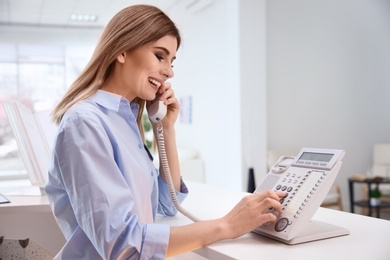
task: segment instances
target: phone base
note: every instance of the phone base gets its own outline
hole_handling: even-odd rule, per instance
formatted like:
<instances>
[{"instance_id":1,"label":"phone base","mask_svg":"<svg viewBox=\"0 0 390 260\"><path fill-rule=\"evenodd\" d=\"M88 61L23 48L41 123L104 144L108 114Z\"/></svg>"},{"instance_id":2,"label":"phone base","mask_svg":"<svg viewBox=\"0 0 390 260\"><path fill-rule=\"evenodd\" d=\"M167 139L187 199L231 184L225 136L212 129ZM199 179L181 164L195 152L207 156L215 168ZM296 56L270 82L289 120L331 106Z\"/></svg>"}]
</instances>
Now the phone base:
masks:
<instances>
[{"instance_id":1,"label":"phone base","mask_svg":"<svg viewBox=\"0 0 390 260\"><path fill-rule=\"evenodd\" d=\"M294 238L290 240L286 240L281 238L261 231L261 230L257 229L251 232L262 235L289 245L291 245L310 242L325 239L341 236L347 235L350 233L347 229L327 223L313 220L311 220L306 224L304 229Z\"/></svg>"}]
</instances>

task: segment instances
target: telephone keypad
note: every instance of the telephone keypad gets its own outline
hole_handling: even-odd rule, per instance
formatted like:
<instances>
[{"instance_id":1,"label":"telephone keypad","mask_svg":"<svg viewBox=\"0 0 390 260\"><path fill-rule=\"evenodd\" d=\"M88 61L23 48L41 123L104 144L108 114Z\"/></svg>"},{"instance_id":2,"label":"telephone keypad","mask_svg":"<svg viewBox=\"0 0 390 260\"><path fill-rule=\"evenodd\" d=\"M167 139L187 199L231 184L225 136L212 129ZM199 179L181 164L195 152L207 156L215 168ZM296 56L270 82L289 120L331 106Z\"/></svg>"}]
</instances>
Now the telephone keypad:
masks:
<instances>
[{"instance_id":1,"label":"telephone keypad","mask_svg":"<svg viewBox=\"0 0 390 260\"><path fill-rule=\"evenodd\" d=\"M313 171L311 170L307 172L302 174L291 172L286 173L286 178L282 178L276 186L274 190L280 190L288 192L285 198L279 200L282 205L282 216L276 223L274 228L276 232L280 232L284 230L292 222L289 218L293 219L297 219L305 208L305 207L315 193L317 189L320 185L324 179L326 174L325 172ZM300 194L302 196L296 196Z\"/></svg>"}]
</instances>

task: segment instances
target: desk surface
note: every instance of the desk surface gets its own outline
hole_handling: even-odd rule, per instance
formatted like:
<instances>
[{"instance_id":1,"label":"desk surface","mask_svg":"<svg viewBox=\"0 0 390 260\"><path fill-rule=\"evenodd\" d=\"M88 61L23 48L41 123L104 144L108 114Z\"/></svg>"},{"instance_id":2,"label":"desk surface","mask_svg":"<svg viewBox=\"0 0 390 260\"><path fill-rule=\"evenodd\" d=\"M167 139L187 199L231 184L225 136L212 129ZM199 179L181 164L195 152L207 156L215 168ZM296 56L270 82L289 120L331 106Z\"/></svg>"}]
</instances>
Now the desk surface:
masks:
<instances>
[{"instance_id":1,"label":"desk surface","mask_svg":"<svg viewBox=\"0 0 390 260\"><path fill-rule=\"evenodd\" d=\"M16 213L37 212L51 212L51 208L50 208L48 200L46 196L41 196L41 193L38 187L30 187L25 188L15 192L10 192L2 194L11 202L10 203L0 204L0 213Z\"/></svg>"},{"instance_id":2,"label":"desk surface","mask_svg":"<svg viewBox=\"0 0 390 260\"><path fill-rule=\"evenodd\" d=\"M329 209L319 208L313 219L346 228L350 231L349 235L301 244L293 245L287 245L277 241L252 233L247 234L237 239L218 242L201 249L194 251L200 257L186 256L182 257L178 256L173 259L212 259L216 260L241 259L272 259L276 257L282 257L290 260L311 258L318 259L347 259L362 260L371 259L380 260L390 259L390 249L389 245L390 233L390 221ZM241 192L236 192L225 189L187 181L190 192L182 206L201 219L210 219L222 217L243 197L248 194ZM50 212L50 207L45 196L23 196L7 195L11 203L0 205L0 213ZM191 221L179 213L176 217L158 217L157 222L176 226L191 223Z\"/></svg>"},{"instance_id":3,"label":"desk surface","mask_svg":"<svg viewBox=\"0 0 390 260\"><path fill-rule=\"evenodd\" d=\"M294 245L289 245L252 233L247 234L237 239L218 242L211 245L203 249L197 250L194 252L204 257L216 260L221 259L271 259L279 257L291 260L296 259L308 259L312 257L314 259L348 259L361 260L372 259L380 260L390 259L390 249L389 245L390 233L390 221L345 212L324 208L319 208L313 218L313 219L345 228L351 231L349 235L300 244ZM199 183L188 182L190 193L182 205L193 214L202 219L209 219L221 217L230 211L230 209L247 193L234 192L220 188L215 188ZM179 213L177 216L170 218L158 217L157 222L162 223L166 223L173 226L191 223L192 222Z\"/></svg>"}]
</instances>

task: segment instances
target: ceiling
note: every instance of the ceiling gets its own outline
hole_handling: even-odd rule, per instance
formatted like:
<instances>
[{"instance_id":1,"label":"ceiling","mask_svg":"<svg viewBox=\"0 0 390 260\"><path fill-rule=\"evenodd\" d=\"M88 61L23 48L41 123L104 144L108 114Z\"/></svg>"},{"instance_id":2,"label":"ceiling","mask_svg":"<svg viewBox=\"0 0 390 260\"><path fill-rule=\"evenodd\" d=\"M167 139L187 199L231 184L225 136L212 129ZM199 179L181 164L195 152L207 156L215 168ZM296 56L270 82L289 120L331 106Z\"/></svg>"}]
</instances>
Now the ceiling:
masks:
<instances>
[{"instance_id":1,"label":"ceiling","mask_svg":"<svg viewBox=\"0 0 390 260\"><path fill-rule=\"evenodd\" d=\"M0 0L0 26L24 26L47 27L89 27L101 27L105 26L111 17L118 11L126 6L141 3L155 5L165 11L174 5L178 0L144 0L142 1L130 0L47 0ZM81 15L93 15L97 17L95 21L76 21L70 19L72 14Z\"/></svg>"}]
</instances>

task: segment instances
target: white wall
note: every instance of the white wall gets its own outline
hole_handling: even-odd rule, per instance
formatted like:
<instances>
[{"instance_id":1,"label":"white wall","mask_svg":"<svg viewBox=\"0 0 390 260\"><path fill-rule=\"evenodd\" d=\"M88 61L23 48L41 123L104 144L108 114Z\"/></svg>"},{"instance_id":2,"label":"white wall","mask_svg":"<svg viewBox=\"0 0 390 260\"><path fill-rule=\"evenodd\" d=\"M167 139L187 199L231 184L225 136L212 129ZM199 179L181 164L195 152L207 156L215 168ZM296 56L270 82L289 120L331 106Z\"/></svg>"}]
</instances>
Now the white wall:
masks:
<instances>
[{"instance_id":1,"label":"white wall","mask_svg":"<svg viewBox=\"0 0 390 260\"><path fill-rule=\"evenodd\" d=\"M241 122L242 132L242 153L243 163L242 168L244 188L246 192L248 172L248 168L254 168L255 180L258 185L264 177L266 172L267 128L266 74L267 70L266 65L266 0L247 0L245 1L239 1L239 16L240 33L239 37L240 43L240 84L239 88L241 93L241 114L242 118Z\"/></svg>"},{"instance_id":2,"label":"white wall","mask_svg":"<svg viewBox=\"0 0 390 260\"><path fill-rule=\"evenodd\" d=\"M207 184L222 186L237 190L246 190L247 186L248 167L253 167L259 180L265 173L266 133L266 60L265 31L266 9L265 0L260 1L256 0L204 0L199 3L205 7L195 12L185 8L186 4L178 5L170 12L181 30L183 38L183 45L179 53L175 68L176 77L171 81L175 84L177 97L191 95L193 100L193 123L189 125L177 124L178 140L179 146L186 146L199 150L205 162L206 179Z\"/></svg>"},{"instance_id":3,"label":"white wall","mask_svg":"<svg viewBox=\"0 0 390 260\"><path fill-rule=\"evenodd\" d=\"M175 77L171 80L178 97L192 95L192 124L176 123L178 146L191 148L200 151L201 156L205 163L206 183L219 186L223 186L238 190L242 190L241 159L241 126L239 62L238 0L217 1L202 1L207 4L204 9L197 11L193 9L186 9L186 3L178 4L169 13L178 26L182 33L183 41L175 62Z\"/></svg>"},{"instance_id":4,"label":"white wall","mask_svg":"<svg viewBox=\"0 0 390 260\"><path fill-rule=\"evenodd\" d=\"M390 108L390 0L329 0L323 1L297 0L291 1L273 0L267 2L268 87L268 140L269 148L275 150L298 149L303 146L346 149L344 164L336 181L342 189L344 207L349 210L347 178L356 173L365 173L371 164L372 149L373 143L390 142L390 118L388 114Z\"/></svg>"}]
</instances>

